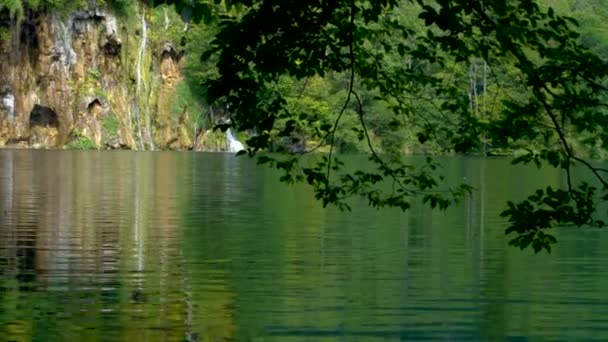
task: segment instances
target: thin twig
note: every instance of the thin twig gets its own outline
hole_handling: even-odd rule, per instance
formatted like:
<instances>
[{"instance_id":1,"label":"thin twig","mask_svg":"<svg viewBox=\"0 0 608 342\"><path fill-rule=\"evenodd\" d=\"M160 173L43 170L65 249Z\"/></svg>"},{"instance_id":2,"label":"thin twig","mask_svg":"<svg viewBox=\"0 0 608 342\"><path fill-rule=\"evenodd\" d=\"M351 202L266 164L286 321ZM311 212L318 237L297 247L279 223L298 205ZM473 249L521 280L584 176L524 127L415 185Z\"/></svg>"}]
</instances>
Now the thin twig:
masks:
<instances>
[{"instance_id":1,"label":"thin twig","mask_svg":"<svg viewBox=\"0 0 608 342\"><path fill-rule=\"evenodd\" d=\"M363 108L361 100L358 94L353 91L353 93L358 104L358 113L359 119L365 135L367 144L370 151L376 158L375 158L381 166L386 169L390 170L390 168L380 157L376 151L371 140L364 118L363 112ZM403 184L399 178L395 176L391 171L390 175L394 182L398 184L400 188L407 192L412 193L417 193L413 190L408 188Z\"/></svg>"},{"instance_id":2,"label":"thin twig","mask_svg":"<svg viewBox=\"0 0 608 342\"><path fill-rule=\"evenodd\" d=\"M572 187L571 177L570 166L571 160L570 162L571 156L568 155L567 163L568 167L566 169L567 178L567 182L569 193L572 193L573 188Z\"/></svg>"},{"instance_id":3,"label":"thin twig","mask_svg":"<svg viewBox=\"0 0 608 342\"><path fill-rule=\"evenodd\" d=\"M350 23L350 33L349 37L350 39L348 47L349 49L350 64L349 68L350 70L350 74L349 87L347 97L341 110L335 122L331 133L330 140L330 149L328 157L327 169L326 176L326 186L330 185L329 184L329 180L331 171L332 157L334 147L335 137L336 132L340 121L348 106L350 102L355 80L355 62L353 45L354 43L354 31L355 27L354 23L355 15L355 3L353 0L351 4Z\"/></svg>"},{"instance_id":4,"label":"thin twig","mask_svg":"<svg viewBox=\"0 0 608 342\"><path fill-rule=\"evenodd\" d=\"M307 77L305 80L301 90L300 91L297 97L297 100L300 100L304 94L309 84L311 77Z\"/></svg>"},{"instance_id":5,"label":"thin twig","mask_svg":"<svg viewBox=\"0 0 608 342\"><path fill-rule=\"evenodd\" d=\"M599 173L599 170L585 160L575 155L567 141L565 136L558 121L557 116L553 111L551 107L542 94L539 89L535 92L537 98L542 104L551 120L555 126L563 147L568 156L573 159L581 163L591 170L591 171L604 187L606 189L608 189L608 184ZM543 89L546 90L547 86L543 84ZM567 164L567 168L571 167Z\"/></svg>"}]
</instances>

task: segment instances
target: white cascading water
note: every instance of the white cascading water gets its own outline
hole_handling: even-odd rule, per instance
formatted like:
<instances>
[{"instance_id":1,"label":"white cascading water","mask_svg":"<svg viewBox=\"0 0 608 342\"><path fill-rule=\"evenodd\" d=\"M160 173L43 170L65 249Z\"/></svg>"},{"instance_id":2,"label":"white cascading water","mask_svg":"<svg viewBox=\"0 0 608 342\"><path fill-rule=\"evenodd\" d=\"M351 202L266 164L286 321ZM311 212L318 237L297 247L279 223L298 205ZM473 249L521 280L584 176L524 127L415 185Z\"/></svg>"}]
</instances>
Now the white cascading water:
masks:
<instances>
[{"instance_id":1,"label":"white cascading water","mask_svg":"<svg viewBox=\"0 0 608 342\"><path fill-rule=\"evenodd\" d=\"M72 34L71 29L72 25L70 20L69 27L63 20L53 17L53 25L56 31L57 37L55 45L55 49L59 54L59 59L61 63L65 66L71 66L77 63L77 55L75 51L72 46Z\"/></svg>"},{"instance_id":2,"label":"white cascading water","mask_svg":"<svg viewBox=\"0 0 608 342\"><path fill-rule=\"evenodd\" d=\"M239 141L237 140L229 128L226 132L227 140L228 144L228 148L230 152L238 152L245 149L244 145Z\"/></svg>"},{"instance_id":3,"label":"white cascading water","mask_svg":"<svg viewBox=\"0 0 608 342\"><path fill-rule=\"evenodd\" d=\"M8 114L7 118L8 122L12 123L14 119L15 113L15 99L14 95L10 94L8 94L2 97L2 103L3 105L6 109Z\"/></svg>"},{"instance_id":4,"label":"white cascading water","mask_svg":"<svg viewBox=\"0 0 608 342\"><path fill-rule=\"evenodd\" d=\"M137 68L136 73L137 71L136 88L136 95L139 95L141 90L143 80L142 79L142 63L144 55L146 49L147 37L147 24L145 18L145 14L142 9L141 20L141 42L137 60Z\"/></svg>"},{"instance_id":5,"label":"white cascading water","mask_svg":"<svg viewBox=\"0 0 608 342\"><path fill-rule=\"evenodd\" d=\"M164 15L164 29L165 31L168 30L170 25L170 21L167 10L167 6L165 6L163 7Z\"/></svg>"},{"instance_id":6,"label":"white cascading water","mask_svg":"<svg viewBox=\"0 0 608 342\"><path fill-rule=\"evenodd\" d=\"M137 131L139 140L142 148L144 148L143 136L142 133L141 112L141 108L142 104L139 102L141 97L142 85L144 81L142 78L142 73L143 61L147 43L147 23L145 19L145 13L142 7L141 18L141 40L140 47L138 52L136 70L136 92L135 90L137 104L135 110L137 126Z\"/></svg>"},{"instance_id":7,"label":"white cascading water","mask_svg":"<svg viewBox=\"0 0 608 342\"><path fill-rule=\"evenodd\" d=\"M114 15L108 13L104 13L105 19L106 36L114 35L117 35L118 30L117 19Z\"/></svg>"}]
</instances>

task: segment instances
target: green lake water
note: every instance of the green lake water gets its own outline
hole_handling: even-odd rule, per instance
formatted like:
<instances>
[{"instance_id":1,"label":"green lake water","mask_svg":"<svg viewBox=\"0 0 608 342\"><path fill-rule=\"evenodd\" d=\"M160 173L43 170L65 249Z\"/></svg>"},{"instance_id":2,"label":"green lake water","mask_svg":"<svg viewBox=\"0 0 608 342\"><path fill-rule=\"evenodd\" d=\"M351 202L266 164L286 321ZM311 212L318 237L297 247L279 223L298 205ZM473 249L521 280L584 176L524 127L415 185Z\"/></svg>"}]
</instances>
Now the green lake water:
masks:
<instances>
[{"instance_id":1,"label":"green lake water","mask_svg":"<svg viewBox=\"0 0 608 342\"><path fill-rule=\"evenodd\" d=\"M565 181L557 171L510 167L506 159L443 158L447 178L469 182L478 188L472 199L446 212L433 211L416 204L408 214L393 210L376 211L357 201L351 214L321 207L307 187L287 187L277 182L277 174L248 160L227 154L2 150L0 154L0 341L411 341L424 340L543 341L608 340L608 235L606 231L571 229L556 232L559 242L550 256L508 247L504 221L498 217L507 200L518 200L540 185L562 186Z\"/></svg>"}]
</instances>

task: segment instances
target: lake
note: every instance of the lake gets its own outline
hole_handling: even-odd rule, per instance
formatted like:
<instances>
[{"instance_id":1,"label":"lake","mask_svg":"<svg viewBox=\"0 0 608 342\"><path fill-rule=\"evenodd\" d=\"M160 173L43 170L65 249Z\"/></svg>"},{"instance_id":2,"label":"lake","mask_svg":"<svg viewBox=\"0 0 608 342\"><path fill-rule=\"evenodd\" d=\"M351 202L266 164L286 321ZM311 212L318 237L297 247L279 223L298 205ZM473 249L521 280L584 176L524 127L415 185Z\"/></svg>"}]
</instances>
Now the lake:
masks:
<instances>
[{"instance_id":1,"label":"lake","mask_svg":"<svg viewBox=\"0 0 608 342\"><path fill-rule=\"evenodd\" d=\"M563 186L565 180L557 171L509 166L508 159L444 158L445 173L451 180L465 180L478 188L473 197L458 207L440 213L415 204L410 212L369 209L364 202L355 202L351 214L322 208L306 186L290 187L280 184L274 171L256 165L253 161L227 154L165 152L0 150L0 341L414 341L419 340L596 341L608 340L608 235L602 230L564 229L556 232L559 242L550 256L508 247L504 220L499 217L506 201L520 199L540 185Z\"/></svg>"}]
</instances>

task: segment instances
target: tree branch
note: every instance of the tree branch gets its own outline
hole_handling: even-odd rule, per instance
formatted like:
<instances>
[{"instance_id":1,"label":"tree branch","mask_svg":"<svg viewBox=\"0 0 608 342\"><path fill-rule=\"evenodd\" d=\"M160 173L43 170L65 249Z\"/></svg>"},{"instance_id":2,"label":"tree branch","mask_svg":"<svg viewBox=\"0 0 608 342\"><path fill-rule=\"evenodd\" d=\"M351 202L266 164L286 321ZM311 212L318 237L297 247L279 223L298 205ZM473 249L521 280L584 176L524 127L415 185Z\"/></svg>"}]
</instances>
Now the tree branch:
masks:
<instances>
[{"instance_id":1,"label":"tree branch","mask_svg":"<svg viewBox=\"0 0 608 342\"><path fill-rule=\"evenodd\" d=\"M599 173L599 171L604 171L596 168L585 160L575 155L567 141L566 137L558 121L557 116L553 111L551 107L542 94L538 88L535 92L537 98L541 103L555 127L555 129L558 134L560 140L565 151L569 157L579 162L589 168L595 176L600 182L603 185L604 189L608 190L608 184ZM542 88L547 91L547 87L544 83ZM568 163L567 170L570 166Z\"/></svg>"},{"instance_id":2,"label":"tree branch","mask_svg":"<svg viewBox=\"0 0 608 342\"><path fill-rule=\"evenodd\" d=\"M355 80L355 68L354 47L353 49L354 41L354 31L355 27L354 23L355 15L355 1L353 0L351 3L350 16L350 20L349 43L348 47L349 51L350 65L349 67L350 73L349 87L347 97L341 110L339 113L332 130L330 140L330 149L328 157L327 169L325 182L327 187L329 185L329 180L331 171L332 157L334 147L335 137L336 132L340 121L348 106L350 102Z\"/></svg>"}]
</instances>

